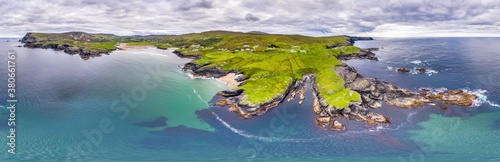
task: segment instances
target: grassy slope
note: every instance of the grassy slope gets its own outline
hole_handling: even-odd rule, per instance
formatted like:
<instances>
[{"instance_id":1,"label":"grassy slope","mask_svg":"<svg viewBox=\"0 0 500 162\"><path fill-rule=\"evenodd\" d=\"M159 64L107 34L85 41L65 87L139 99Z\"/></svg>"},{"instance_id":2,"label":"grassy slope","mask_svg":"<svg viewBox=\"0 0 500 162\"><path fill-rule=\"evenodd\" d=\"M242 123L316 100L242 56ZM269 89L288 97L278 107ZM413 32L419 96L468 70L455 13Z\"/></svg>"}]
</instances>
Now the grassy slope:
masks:
<instances>
[{"instance_id":1,"label":"grassy slope","mask_svg":"<svg viewBox=\"0 0 500 162\"><path fill-rule=\"evenodd\" d=\"M244 73L245 77L249 78L243 86L237 87L245 90L245 98L243 102L251 105L264 103L283 93L289 84L295 79L301 79L304 74L316 74L316 83L320 93L330 105L340 108L345 108L353 101L359 101L361 97L358 93L345 88L343 79L334 71L334 67L342 64L335 58L342 54L352 54L359 53L359 48L351 46L343 46L331 49L324 48L325 46L349 44L349 40L346 36L312 37L297 35L255 34L221 31L206 32L173 36L118 36L102 34L90 34L74 33L46 34L36 33L32 35L40 42L46 44L54 44L75 46L85 50L102 51L111 51L116 49L115 45L119 43L127 43L131 45L154 45L160 48L175 47L180 47L180 51L188 55L201 55L203 59L195 60L195 63L209 67L216 67L226 70L235 70Z\"/></svg>"}]
</instances>

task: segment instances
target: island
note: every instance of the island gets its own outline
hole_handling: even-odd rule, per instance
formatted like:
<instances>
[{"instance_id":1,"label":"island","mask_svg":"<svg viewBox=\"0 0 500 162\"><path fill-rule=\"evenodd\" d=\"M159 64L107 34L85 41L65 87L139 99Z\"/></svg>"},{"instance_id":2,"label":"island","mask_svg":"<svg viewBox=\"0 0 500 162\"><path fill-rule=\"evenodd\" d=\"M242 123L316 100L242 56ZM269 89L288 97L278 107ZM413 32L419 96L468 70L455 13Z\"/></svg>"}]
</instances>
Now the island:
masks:
<instances>
[{"instance_id":1,"label":"island","mask_svg":"<svg viewBox=\"0 0 500 162\"><path fill-rule=\"evenodd\" d=\"M231 88L217 93L222 97L216 104L220 106L226 106L244 119L249 118L262 114L284 102L288 102L298 97L300 105L306 97L305 93L308 89L313 91L313 103L310 109L317 114L316 123L319 127L332 130L343 130L347 127L337 119L344 118L365 122L371 125L388 124L392 123L389 117L370 111L382 107L382 101L389 105L404 108L420 107L426 104L436 105L441 108L445 105L471 106L478 96L459 90L453 90L437 93L424 90L420 92L413 92L380 80L363 76L357 73L356 69L347 65L344 60L357 59L378 60L374 52L378 48L368 48L364 49L353 46L356 41L374 39L369 37L354 37L342 35L338 36L314 37L299 35L270 34L261 32L250 32L210 31L206 32L177 35L121 36L109 34L92 34L81 32L55 33L27 33L20 41L24 43L24 47L33 48L48 48L56 50L61 50L69 54L78 54L83 59L88 59L100 56L120 49L118 45L125 43L132 46L137 45L149 45L162 49L175 48L174 53L180 57L194 59L181 68L198 77L223 78L232 82Z\"/></svg>"}]
</instances>

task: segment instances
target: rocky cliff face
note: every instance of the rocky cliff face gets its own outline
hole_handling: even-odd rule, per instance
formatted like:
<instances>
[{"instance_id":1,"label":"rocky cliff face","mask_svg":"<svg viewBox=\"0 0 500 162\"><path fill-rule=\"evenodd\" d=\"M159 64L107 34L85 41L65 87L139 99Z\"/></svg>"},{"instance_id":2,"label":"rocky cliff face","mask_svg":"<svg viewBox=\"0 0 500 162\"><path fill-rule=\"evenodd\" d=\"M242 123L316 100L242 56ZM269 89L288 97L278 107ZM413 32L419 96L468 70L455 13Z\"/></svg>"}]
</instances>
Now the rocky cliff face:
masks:
<instances>
[{"instance_id":1,"label":"rocky cliff face","mask_svg":"<svg viewBox=\"0 0 500 162\"><path fill-rule=\"evenodd\" d=\"M378 61L378 59L372 51L376 51L379 49L377 48L363 48L365 49L360 49L360 53L358 54L346 54L338 56L338 59L341 60L361 59L364 59Z\"/></svg>"}]
</instances>

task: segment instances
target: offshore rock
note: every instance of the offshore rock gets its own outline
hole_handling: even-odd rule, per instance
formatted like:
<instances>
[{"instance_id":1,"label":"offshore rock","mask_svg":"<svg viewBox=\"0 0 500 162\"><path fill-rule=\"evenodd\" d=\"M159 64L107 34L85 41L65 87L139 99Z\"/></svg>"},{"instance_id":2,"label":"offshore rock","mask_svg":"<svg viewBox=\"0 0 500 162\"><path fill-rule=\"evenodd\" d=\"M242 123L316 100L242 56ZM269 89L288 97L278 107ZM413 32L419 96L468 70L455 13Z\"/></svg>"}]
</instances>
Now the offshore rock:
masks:
<instances>
[{"instance_id":1,"label":"offshore rock","mask_svg":"<svg viewBox=\"0 0 500 162\"><path fill-rule=\"evenodd\" d=\"M345 128L345 125L340 122L336 120L335 120L332 125L331 128L333 130L340 131L345 130L346 126Z\"/></svg>"},{"instance_id":2,"label":"offshore rock","mask_svg":"<svg viewBox=\"0 0 500 162\"><path fill-rule=\"evenodd\" d=\"M466 106L472 106L474 102L477 98L477 96L473 94L467 93L462 90L448 90L450 91L441 92L436 94L425 92L422 94L431 99L437 100L449 105Z\"/></svg>"},{"instance_id":3,"label":"offshore rock","mask_svg":"<svg viewBox=\"0 0 500 162\"><path fill-rule=\"evenodd\" d=\"M397 71L403 73L408 73L411 71L409 69L403 68L397 68Z\"/></svg>"},{"instance_id":4,"label":"offshore rock","mask_svg":"<svg viewBox=\"0 0 500 162\"><path fill-rule=\"evenodd\" d=\"M331 123L331 117L327 116L319 116L321 117L317 117L315 121L316 121L317 126L318 126L326 130L327 129L329 128L327 128Z\"/></svg>"}]
</instances>

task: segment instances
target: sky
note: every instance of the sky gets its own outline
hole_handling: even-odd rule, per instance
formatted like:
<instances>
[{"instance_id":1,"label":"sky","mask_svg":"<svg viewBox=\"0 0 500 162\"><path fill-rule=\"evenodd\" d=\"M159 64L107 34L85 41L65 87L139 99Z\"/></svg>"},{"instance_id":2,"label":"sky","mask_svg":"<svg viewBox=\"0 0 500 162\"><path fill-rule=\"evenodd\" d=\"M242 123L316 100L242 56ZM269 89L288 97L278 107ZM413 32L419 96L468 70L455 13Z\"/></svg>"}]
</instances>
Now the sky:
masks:
<instances>
[{"instance_id":1,"label":"sky","mask_svg":"<svg viewBox=\"0 0 500 162\"><path fill-rule=\"evenodd\" d=\"M0 0L0 37L21 37L27 32L57 32L80 31L92 33L110 33L120 35L177 34L193 33L211 30L247 31L260 31L268 33L285 34L298 34L314 36L339 35L348 35L382 37L467 36L500 36L500 0L494 0L348 0L249 0L245 1L235 0L119 0L25 0L21 1L7 0Z\"/></svg>"}]
</instances>

